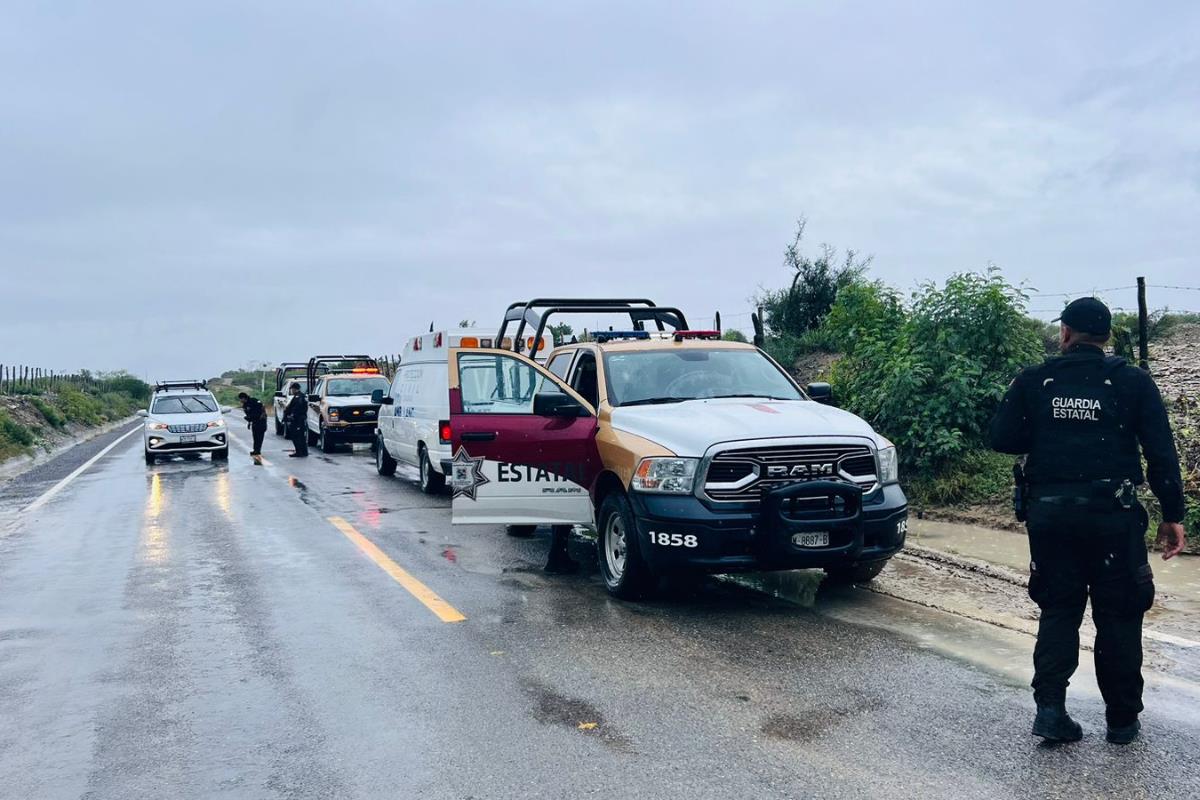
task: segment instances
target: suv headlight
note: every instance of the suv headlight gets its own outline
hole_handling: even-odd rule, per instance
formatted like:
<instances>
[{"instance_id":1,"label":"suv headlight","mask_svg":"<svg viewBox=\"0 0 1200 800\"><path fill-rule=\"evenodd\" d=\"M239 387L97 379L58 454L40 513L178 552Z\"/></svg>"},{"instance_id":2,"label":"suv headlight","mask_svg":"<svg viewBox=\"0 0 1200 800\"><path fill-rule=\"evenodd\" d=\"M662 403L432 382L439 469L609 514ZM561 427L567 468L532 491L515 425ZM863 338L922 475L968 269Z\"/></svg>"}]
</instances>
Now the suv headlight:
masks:
<instances>
[{"instance_id":1,"label":"suv headlight","mask_svg":"<svg viewBox=\"0 0 1200 800\"><path fill-rule=\"evenodd\" d=\"M880 484L892 484L898 482L898 454L895 446L889 443L877 450L877 457Z\"/></svg>"},{"instance_id":2,"label":"suv headlight","mask_svg":"<svg viewBox=\"0 0 1200 800\"><path fill-rule=\"evenodd\" d=\"M211 421L207 423L207 428L221 428L225 426L224 420L220 420Z\"/></svg>"},{"instance_id":3,"label":"suv headlight","mask_svg":"<svg viewBox=\"0 0 1200 800\"><path fill-rule=\"evenodd\" d=\"M660 457L644 458L638 465L631 482L631 486L634 490L646 492L689 494L693 491L696 472L699 460L694 458Z\"/></svg>"},{"instance_id":4,"label":"suv headlight","mask_svg":"<svg viewBox=\"0 0 1200 800\"><path fill-rule=\"evenodd\" d=\"M149 422L149 420L146 424L146 428L150 430L167 430L169 426L165 423L157 422Z\"/></svg>"}]
</instances>

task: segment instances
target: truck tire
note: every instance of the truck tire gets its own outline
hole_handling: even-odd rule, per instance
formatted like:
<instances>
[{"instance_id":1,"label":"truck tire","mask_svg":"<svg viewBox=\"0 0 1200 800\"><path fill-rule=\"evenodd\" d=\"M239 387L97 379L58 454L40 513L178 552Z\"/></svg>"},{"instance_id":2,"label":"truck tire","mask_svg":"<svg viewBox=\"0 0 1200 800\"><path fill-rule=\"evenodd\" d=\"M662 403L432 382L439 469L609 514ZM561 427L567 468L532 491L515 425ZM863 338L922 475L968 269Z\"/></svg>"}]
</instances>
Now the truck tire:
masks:
<instances>
[{"instance_id":1,"label":"truck tire","mask_svg":"<svg viewBox=\"0 0 1200 800\"><path fill-rule=\"evenodd\" d=\"M825 568L828 582L837 585L847 585L868 583L878 576L886 565L889 559L860 563L847 566Z\"/></svg>"},{"instance_id":2,"label":"truck tire","mask_svg":"<svg viewBox=\"0 0 1200 800\"><path fill-rule=\"evenodd\" d=\"M426 448L422 445L419 449L419 470L421 491L426 494L441 494L445 488L445 476L435 471L429 458Z\"/></svg>"},{"instance_id":3,"label":"truck tire","mask_svg":"<svg viewBox=\"0 0 1200 800\"><path fill-rule=\"evenodd\" d=\"M599 510L597 548L601 574L604 580L606 589L611 595L624 599L637 599L646 595L656 582L656 576L641 554L636 524L631 504L622 491L612 491L604 499Z\"/></svg>"},{"instance_id":4,"label":"truck tire","mask_svg":"<svg viewBox=\"0 0 1200 800\"><path fill-rule=\"evenodd\" d=\"M391 476L395 474L397 467L397 462L388 454L385 444L376 437L375 442L375 446L376 466L378 474L382 476Z\"/></svg>"},{"instance_id":5,"label":"truck tire","mask_svg":"<svg viewBox=\"0 0 1200 800\"><path fill-rule=\"evenodd\" d=\"M212 451L211 455L212 461L227 461L229 457L229 448L227 444L225 447L219 450Z\"/></svg>"},{"instance_id":6,"label":"truck tire","mask_svg":"<svg viewBox=\"0 0 1200 800\"><path fill-rule=\"evenodd\" d=\"M333 434L322 424L318 436L318 443L322 452L327 453L332 453L336 450L337 443Z\"/></svg>"},{"instance_id":7,"label":"truck tire","mask_svg":"<svg viewBox=\"0 0 1200 800\"><path fill-rule=\"evenodd\" d=\"M506 534L511 537L518 538L529 538L535 535L537 526L533 525L510 525L506 527Z\"/></svg>"},{"instance_id":8,"label":"truck tire","mask_svg":"<svg viewBox=\"0 0 1200 800\"><path fill-rule=\"evenodd\" d=\"M307 443L310 447L317 445L319 440L318 435L306 427Z\"/></svg>"}]
</instances>

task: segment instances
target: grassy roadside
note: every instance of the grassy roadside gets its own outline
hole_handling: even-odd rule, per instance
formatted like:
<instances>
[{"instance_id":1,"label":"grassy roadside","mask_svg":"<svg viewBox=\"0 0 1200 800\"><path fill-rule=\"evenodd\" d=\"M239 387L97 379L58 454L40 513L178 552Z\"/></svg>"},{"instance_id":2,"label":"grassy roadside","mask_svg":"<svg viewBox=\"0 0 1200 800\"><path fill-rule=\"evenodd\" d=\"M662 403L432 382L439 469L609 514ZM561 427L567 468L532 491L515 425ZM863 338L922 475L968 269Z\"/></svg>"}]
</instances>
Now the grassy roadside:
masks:
<instances>
[{"instance_id":1,"label":"grassy roadside","mask_svg":"<svg viewBox=\"0 0 1200 800\"><path fill-rule=\"evenodd\" d=\"M0 461L33 453L37 448L48 449L58 440L66 438L72 433L129 417L139 408L145 408L151 389L144 382L122 373L99 377L84 389L66 385L54 391L36 391L0 397Z\"/></svg>"}]
</instances>

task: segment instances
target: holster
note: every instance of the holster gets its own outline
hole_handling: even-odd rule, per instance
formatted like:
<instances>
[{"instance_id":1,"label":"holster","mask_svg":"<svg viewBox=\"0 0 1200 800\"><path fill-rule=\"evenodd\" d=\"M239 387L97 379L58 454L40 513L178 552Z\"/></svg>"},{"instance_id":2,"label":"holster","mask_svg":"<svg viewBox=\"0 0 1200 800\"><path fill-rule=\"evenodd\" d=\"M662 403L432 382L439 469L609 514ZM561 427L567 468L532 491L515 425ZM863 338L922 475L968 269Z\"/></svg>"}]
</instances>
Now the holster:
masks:
<instances>
[{"instance_id":1,"label":"holster","mask_svg":"<svg viewBox=\"0 0 1200 800\"><path fill-rule=\"evenodd\" d=\"M1016 519L1020 522L1026 521L1028 515L1029 489L1022 464L1018 461L1013 466L1014 485L1013 494L1013 508Z\"/></svg>"}]
</instances>

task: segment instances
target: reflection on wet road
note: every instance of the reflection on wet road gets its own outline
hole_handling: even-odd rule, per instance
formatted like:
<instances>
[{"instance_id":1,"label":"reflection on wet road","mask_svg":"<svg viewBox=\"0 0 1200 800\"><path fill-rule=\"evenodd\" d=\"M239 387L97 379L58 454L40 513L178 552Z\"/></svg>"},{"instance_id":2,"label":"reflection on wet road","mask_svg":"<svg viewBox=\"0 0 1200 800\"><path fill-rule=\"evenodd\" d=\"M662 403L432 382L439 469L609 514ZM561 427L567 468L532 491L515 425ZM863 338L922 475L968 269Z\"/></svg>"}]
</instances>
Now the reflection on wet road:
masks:
<instances>
[{"instance_id":1,"label":"reflection on wet road","mask_svg":"<svg viewBox=\"0 0 1200 800\"><path fill-rule=\"evenodd\" d=\"M413 473L382 479L365 450L287 460L280 439L268 439L262 464L237 439L230 463L174 460L147 469L135 447L118 447L32 514L12 513L0 544L0 720L0 774L0 797L112 797L562 798L570 796L728 798L860 797L987 798L1022 796L1190 797L1199 793L1200 707L1188 675L1175 671L1150 681L1145 741L1120 751L1102 742L1102 704L1082 673L1072 703L1090 735L1078 746L1039 748L1029 735L1028 635L885 594L853 589L817 590L810 608L720 581L682 582L650 602L629 605L606 597L583 539L571 542L584 571L566 578L542 573L548 536L512 539L499 528L449 526L448 499L420 494Z\"/></svg>"}]
</instances>

